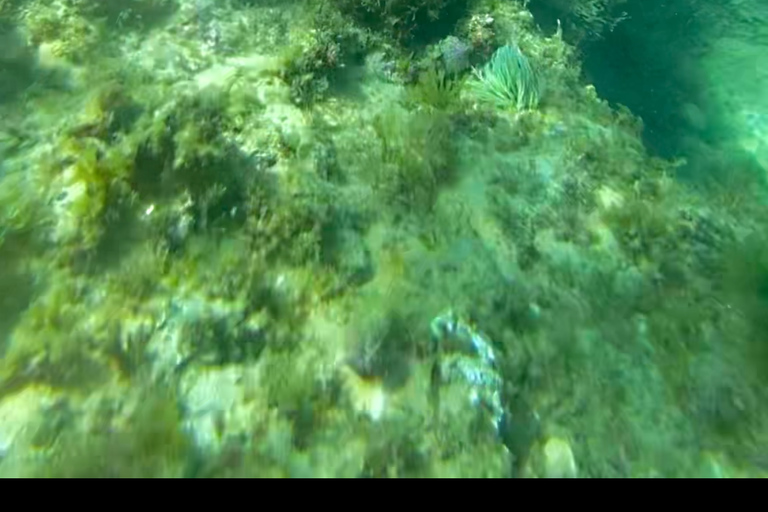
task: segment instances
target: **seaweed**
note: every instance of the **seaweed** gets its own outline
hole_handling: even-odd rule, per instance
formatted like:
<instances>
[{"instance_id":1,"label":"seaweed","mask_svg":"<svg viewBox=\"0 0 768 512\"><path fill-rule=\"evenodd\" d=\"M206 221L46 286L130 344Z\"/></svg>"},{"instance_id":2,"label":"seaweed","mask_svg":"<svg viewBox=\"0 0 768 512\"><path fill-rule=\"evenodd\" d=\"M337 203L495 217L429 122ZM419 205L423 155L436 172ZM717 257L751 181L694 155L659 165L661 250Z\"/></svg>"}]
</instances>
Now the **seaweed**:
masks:
<instances>
[{"instance_id":1,"label":"seaweed","mask_svg":"<svg viewBox=\"0 0 768 512\"><path fill-rule=\"evenodd\" d=\"M455 149L451 119L443 112L422 112L404 113L395 108L376 115L373 121L373 128L378 146L378 152L371 155L372 160L370 164L374 173L372 177L375 188L380 192L389 204L406 212L427 212L431 210L441 187L451 182L455 172Z\"/></svg>"},{"instance_id":2,"label":"seaweed","mask_svg":"<svg viewBox=\"0 0 768 512\"><path fill-rule=\"evenodd\" d=\"M107 425L87 435L71 430L61 433L52 454L36 476L51 478L156 478L181 477L193 456L192 446L188 438L182 430L180 413L175 392L165 386L147 387L142 391L137 407L129 413L125 427L111 428Z\"/></svg>"},{"instance_id":3,"label":"seaweed","mask_svg":"<svg viewBox=\"0 0 768 512\"><path fill-rule=\"evenodd\" d=\"M352 13L356 19L365 25L386 33L397 40L405 43L438 37L450 26L450 20L455 20L463 14L466 8L466 2L462 0L389 0L385 1L373 0L332 0L342 12Z\"/></svg>"},{"instance_id":4,"label":"seaweed","mask_svg":"<svg viewBox=\"0 0 768 512\"><path fill-rule=\"evenodd\" d=\"M420 74L417 82L408 88L409 101L418 106L422 106L428 109L449 112L459 111L461 105L460 100L460 92L462 83L459 79L449 77L443 69L439 69L435 66L431 66L425 71Z\"/></svg>"}]
</instances>

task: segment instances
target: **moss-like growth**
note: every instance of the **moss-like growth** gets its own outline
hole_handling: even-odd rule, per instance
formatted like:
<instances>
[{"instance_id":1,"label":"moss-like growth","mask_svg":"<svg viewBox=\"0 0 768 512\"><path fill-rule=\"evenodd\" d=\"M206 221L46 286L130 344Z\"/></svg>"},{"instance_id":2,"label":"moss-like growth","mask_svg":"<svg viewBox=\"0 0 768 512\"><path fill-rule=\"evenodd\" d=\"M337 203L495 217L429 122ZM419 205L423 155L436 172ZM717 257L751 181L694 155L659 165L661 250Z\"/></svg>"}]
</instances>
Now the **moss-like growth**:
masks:
<instances>
[{"instance_id":1,"label":"moss-like growth","mask_svg":"<svg viewBox=\"0 0 768 512\"><path fill-rule=\"evenodd\" d=\"M726 294L724 298L741 314L745 315L749 322L750 338L749 349L751 353L750 359L758 375L765 376L768 369L768 348L763 340L763 334L768 324L765 313L768 309L768 244L764 232L755 232L744 239L733 244L724 252L723 279Z\"/></svg>"},{"instance_id":2,"label":"moss-like growth","mask_svg":"<svg viewBox=\"0 0 768 512\"><path fill-rule=\"evenodd\" d=\"M300 168L294 168L281 182L262 187L250 198L249 210L252 214L248 220L247 228L249 235L253 237L254 249L270 261L278 259L288 263L297 264L316 263L320 261L324 238L328 230L339 221L338 216L343 207L338 201L334 188L314 174Z\"/></svg>"},{"instance_id":3,"label":"moss-like growth","mask_svg":"<svg viewBox=\"0 0 768 512\"><path fill-rule=\"evenodd\" d=\"M0 10L0 45L4 49L0 58L0 104L4 104L15 98L26 88L33 84L39 77L35 69L35 57L33 48L24 41L23 35L8 22L4 22ZM2 139L0 139L0 151L2 151Z\"/></svg>"},{"instance_id":4,"label":"moss-like growth","mask_svg":"<svg viewBox=\"0 0 768 512\"><path fill-rule=\"evenodd\" d=\"M17 251L39 238L43 227L51 220L45 211L43 202L36 192L35 185L23 172L10 172L0 178L0 227L0 248L7 244L12 244L11 251Z\"/></svg>"},{"instance_id":5,"label":"moss-like growth","mask_svg":"<svg viewBox=\"0 0 768 512\"><path fill-rule=\"evenodd\" d=\"M415 323L415 318L408 318L399 311L376 311L366 317L365 313L357 315L362 318L355 327L356 337L356 345L350 349L351 356L348 363L357 374L364 379L380 380L387 388L395 389L407 382L411 369L409 363L421 348L424 353L424 346L420 347L410 326Z\"/></svg>"},{"instance_id":6,"label":"moss-like growth","mask_svg":"<svg viewBox=\"0 0 768 512\"><path fill-rule=\"evenodd\" d=\"M390 205L406 210L423 212L431 210L440 188L454 177L455 151L453 136L453 127L449 117L443 112L421 112L407 113L396 108L377 114L372 123L377 146L370 149L368 166L372 173L371 177L376 188Z\"/></svg>"},{"instance_id":7,"label":"moss-like growth","mask_svg":"<svg viewBox=\"0 0 768 512\"><path fill-rule=\"evenodd\" d=\"M30 36L31 42L36 45L46 44L50 52L57 57L71 60L75 62L83 62L96 51L103 40L103 26L94 20L88 20L81 8L84 4L80 2L52 2L35 0L28 3L21 11L20 17Z\"/></svg>"},{"instance_id":8,"label":"moss-like growth","mask_svg":"<svg viewBox=\"0 0 768 512\"><path fill-rule=\"evenodd\" d=\"M163 108L142 130L148 136L141 146L137 155L138 167L134 186L141 194L149 198L155 198L188 190L196 201L214 185L221 180L233 179L232 173L222 172L221 166L226 165L229 147L224 135L228 127L226 113L226 97L218 88L197 93L183 95Z\"/></svg>"},{"instance_id":9,"label":"moss-like growth","mask_svg":"<svg viewBox=\"0 0 768 512\"><path fill-rule=\"evenodd\" d=\"M21 7L19 17L29 33L32 43L36 45L46 44L48 51L57 57L71 60L78 63L83 62L97 54L103 55L105 50L115 39L106 39L106 35L132 28L143 28L158 22L168 16L176 8L176 3L171 0L133 0L129 2L71 1L46 1L34 0Z\"/></svg>"},{"instance_id":10,"label":"moss-like growth","mask_svg":"<svg viewBox=\"0 0 768 512\"><path fill-rule=\"evenodd\" d=\"M96 0L81 2L81 12L90 19L99 20L104 20L108 26L123 30L136 27L144 28L162 21L175 11L179 4L173 0L130 0L126 2L104 2Z\"/></svg>"},{"instance_id":11,"label":"moss-like growth","mask_svg":"<svg viewBox=\"0 0 768 512\"><path fill-rule=\"evenodd\" d=\"M9 336L24 310L28 307L34 295L35 289L33 277L22 265L17 254L9 247L0 247L0 257L6 263L0 271L0 288L7 291L0 300L0 358L4 353Z\"/></svg>"},{"instance_id":12,"label":"moss-like growth","mask_svg":"<svg viewBox=\"0 0 768 512\"><path fill-rule=\"evenodd\" d=\"M314 27L310 30L300 24L294 36L292 44L282 51L283 66L280 75L284 82L290 86L292 101L301 106L308 106L325 98L334 86L343 86L344 71L347 66L359 64L374 40L372 35L348 22L339 10L330 4L322 3L318 6L310 6L307 23Z\"/></svg>"},{"instance_id":13,"label":"moss-like growth","mask_svg":"<svg viewBox=\"0 0 768 512\"><path fill-rule=\"evenodd\" d=\"M405 478L422 477L430 475L431 465L431 454L424 449L422 435L426 426L421 423L418 418L401 419L373 427L370 436L370 442L361 476L371 478Z\"/></svg>"},{"instance_id":14,"label":"moss-like growth","mask_svg":"<svg viewBox=\"0 0 768 512\"><path fill-rule=\"evenodd\" d=\"M449 26L447 19L459 17L466 6L466 2L462 0L389 0L384 1L374 0L334 0L342 12L351 13L359 20L366 25L386 32L401 42L410 41L417 38L428 38L434 35L438 35L440 26Z\"/></svg>"},{"instance_id":15,"label":"moss-like growth","mask_svg":"<svg viewBox=\"0 0 768 512\"><path fill-rule=\"evenodd\" d=\"M431 109L450 112L459 108L461 82L458 78L448 77L446 71L433 66L421 73L417 82L408 89L410 101L417 106L421 106Z\"/></svg>"},{"instance_id":16,"label":"moss-like growth","mask_svg":"<svg viewBox=\"0 0 768 512\"><path fill-rule=\"evenodd\" d=\"M113 334L108 331L89 331L84 321L86 316L80 302L84 300L82 292L72 280L61 279L43 296L36 301L25 314L13 334L12 341L2 362L0 391L7 392L19 386L33 382L42 382L56 387L73 388L97 384L104 381L108 375L108 368L99 353L99 336ZM101 329L108 327L100 324Z\"/></svg>"},{"instance_id":17,"label":"moss-like growth","mask_svg":"<svg viewBox=\"0 0 768 512\"><path fill-rule=\"evenodd\" d=\"M54 173L54 186L51 190L55 195L54 211L56 216L56 224L54 228L54 238L64 250L62 254L64 261L75 262L82 256L87 256L96 248L110 223L119 217L119 211L130 196L130 188L128 182L133 170L132 156L129 148L118 147L110 148L93 138L85 139L68 138L62 144L59 157L64 159L42 165L50 166L43 173Z\"/></svg>"},{"instance_id":18,"label":"moss-like growth","mask_svg":"<svg viewBox=\"0 0 768 512\"><path fill-rule=\"evenodd\" d=\"M160 113L151 118L142 118L137 129L131 136L135 149L134 163L136 172L132 175L130 185L140 198L153 206L150 223L167 248L173 252L181 248L191 234L217 226L224 228L237 224L245 218L246 198L254 187L260 186L258 166L234 144L232 133L238 129L232 114L226 92L216 89L181 96L178 100L163 106Z\"/></svg>"},{"instance_id":19,"label":"moss-like growth","mask_svg":"<svg viewBox=\"0 0 768 512\"><path fill-rule=\"evenodd\" d=\"M165 283L186 291L175 313L181 333L180 351L187 362L209 365L248 363L256 361L266 348L278 351L292 349L302 338L302 326L307 314L309 288L304 282L280 283L269 263L258 250L258 241L252 246L249 237L235 236L215 243L201 235L191 239L185 251L171 261Z\"/></svg>"},{"instance_id":20,"label":"moss-like growth","mask_svg":"<svg viewBox=\"0 0 768 512\"><path fill-rule=\"evenodd\" d=\"M191 458L191 445L181 429L181 420L175 394L172 390L159 388L145 390L135 409L129 414L125 426L113 427L109 417L104 417L105 425L95 425L94 431L88 433L71 431L61 435L46 468L40 470L40 476L63 478L143 478L156 477L163 478L183 476L188 462Z\"/></svg>"},{"instance_id":21,"label":"moss-like growth","mask_svg":"<svg viewBox=\"0 0 768 512\"><path fill-rule=\"evenodd\" d=\"M78 120L72 127L68 128L68 134L74 138L96 138L106 143L119 143L120 139L128 134L141 114L142 108L129 93L127 87L120 83L117 79L113 78L96 87L88 99Z\"/></svg>"}]
</instances>

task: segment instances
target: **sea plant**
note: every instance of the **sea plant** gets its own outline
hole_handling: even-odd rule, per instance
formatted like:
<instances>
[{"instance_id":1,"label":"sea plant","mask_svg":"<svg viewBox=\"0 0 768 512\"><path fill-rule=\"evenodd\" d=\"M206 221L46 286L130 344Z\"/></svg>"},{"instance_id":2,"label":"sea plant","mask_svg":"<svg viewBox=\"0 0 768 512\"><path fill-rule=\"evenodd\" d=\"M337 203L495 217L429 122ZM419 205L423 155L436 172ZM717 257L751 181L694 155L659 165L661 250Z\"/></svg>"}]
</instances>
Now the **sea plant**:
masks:
<instances>
[{"instance_id":1,"label":"sea plant","mask_svg":"<svg viewBox=\"0 0 768 512\"><path fill-rule=\"evenodd\" d=\"M474 79L469 81L471 89L478 100L495 105L500 108L521 110L534 108L539 104L541 86L539 77L527 58L516 45L508 44L496 50L491 59L483 68L473 70Z\"/></svg>"}]
</instances>

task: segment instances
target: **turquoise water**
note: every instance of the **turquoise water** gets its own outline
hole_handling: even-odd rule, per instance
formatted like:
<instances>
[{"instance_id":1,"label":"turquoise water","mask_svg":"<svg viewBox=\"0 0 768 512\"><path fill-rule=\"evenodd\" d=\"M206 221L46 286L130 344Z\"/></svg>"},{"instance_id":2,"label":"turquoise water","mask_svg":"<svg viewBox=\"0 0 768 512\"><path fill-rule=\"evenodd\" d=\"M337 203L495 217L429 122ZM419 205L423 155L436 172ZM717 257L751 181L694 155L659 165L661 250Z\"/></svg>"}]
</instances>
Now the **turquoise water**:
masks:
<instances>
[{"instance_id":1,"label":"turquoise water","mask_svg":"<svg viewBox=\"0 0 768 512\"><path fill-rule=\"evenodd\" d=\"M768 170L766 10L756 2L593 0L290 0L119 0L0 0L0 417L0 475L7 477L451 477L536 478L761 477L766 471L768 351L764 340L768 274L764 173Z\"/></svg>"}]
</instances>

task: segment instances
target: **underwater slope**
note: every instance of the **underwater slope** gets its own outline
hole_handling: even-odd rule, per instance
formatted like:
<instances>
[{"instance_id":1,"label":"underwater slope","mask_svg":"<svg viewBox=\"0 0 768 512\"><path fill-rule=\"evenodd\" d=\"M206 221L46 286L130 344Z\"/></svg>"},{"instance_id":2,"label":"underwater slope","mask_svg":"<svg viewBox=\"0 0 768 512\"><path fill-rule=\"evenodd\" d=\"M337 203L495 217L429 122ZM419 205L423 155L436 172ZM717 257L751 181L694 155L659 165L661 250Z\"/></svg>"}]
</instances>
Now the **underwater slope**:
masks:
<instances>
[{"instance_id":1,"label":"underwater slope","mask_svg":"<svg viewBox=\"0 0 768 512\"><path fill-rule=\"evenodd\" d=\"M201 2L141 0L114 11L89 3L19 1L1 3L4 22L20 35L19 63L40 79L22 83L2 106L1 283L17 291L2 307L3 358L0 365L0 472L8 476L456 476L605 477L761 475L765 456L760 450L766 430L760 316L766 253L758 222L761 203L726 191L704 197L672 180L677 164L651 157L641 141L641 124L627 109L611 108L582 77L579 61L559 33L542 34L522 2L422 2Z\"/></svg>"}]
</instances>

